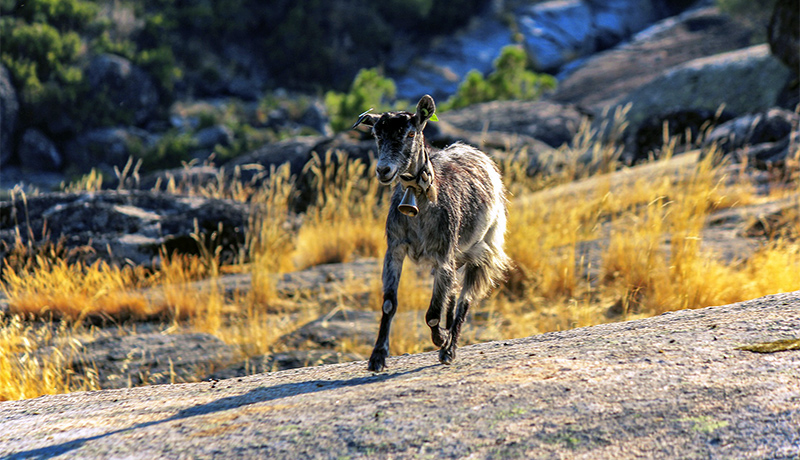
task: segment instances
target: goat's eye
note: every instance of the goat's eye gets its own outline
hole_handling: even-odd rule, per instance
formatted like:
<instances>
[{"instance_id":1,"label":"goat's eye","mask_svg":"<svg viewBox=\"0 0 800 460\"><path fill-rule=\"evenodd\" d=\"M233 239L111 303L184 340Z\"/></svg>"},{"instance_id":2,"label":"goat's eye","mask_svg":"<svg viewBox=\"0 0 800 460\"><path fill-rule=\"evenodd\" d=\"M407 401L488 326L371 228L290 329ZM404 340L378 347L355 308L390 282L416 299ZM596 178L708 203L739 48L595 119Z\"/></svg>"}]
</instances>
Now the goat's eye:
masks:
<instances>
[{"instance_id":1,"label":"goat's eye","mask_svg":"<svg viewBox=\"0 0 800 460\"><path fill-rule=\"evenodd\" d=\"M408 138L414 138L416 133L414 132L416 131L410 131L407 135Z\"/></svg>"}]
</instances>

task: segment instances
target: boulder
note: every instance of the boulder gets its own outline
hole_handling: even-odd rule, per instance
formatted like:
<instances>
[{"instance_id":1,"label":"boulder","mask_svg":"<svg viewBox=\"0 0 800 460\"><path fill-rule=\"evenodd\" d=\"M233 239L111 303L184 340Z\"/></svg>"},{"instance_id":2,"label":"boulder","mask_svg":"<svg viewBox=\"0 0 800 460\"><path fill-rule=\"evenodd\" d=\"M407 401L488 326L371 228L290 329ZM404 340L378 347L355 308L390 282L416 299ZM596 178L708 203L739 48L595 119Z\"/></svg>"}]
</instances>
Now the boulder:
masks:
<instances>
[{"instance_id":1,"label":"boulder","mask_svg":"<svg viewBox=\"0 0 800 460\"><path fill-rule=\"evenodd\" d=\"M798 77L800 73L800 10L795 0L777 0L767 30L768 41L772 53L782 61L793 73L795 77L785 89L781 104L783 108L794 109L800 102L800 81Z\"/></svg>"},{"instance_id":2,"label":"boulder","mask_svg":"<svg viewBox=\"0 0 800 460\"><path fill-rule=\"evenodd\" d=\"M19 107L16 92L11 82L10 75L4 65L0 64L0 167L8 163L12 157L14 145L14 137L16 129Z\"/></svg>"},{"instance_id":3,"label":"boulder","mask_svg":"<svg viewBox=\"0 0 800 460\"><path fill-rule=\"evenodd\" d=\"M595 51L594 32L592 25L594 19L590 5L586 2L578 0L552 1L534 4L519 11L517 20L520 31L524 38L525 49L530 57L535 70L545 72L556 72L566 63L578 57L587 55Z\"/></svg>"},{"instance_id":4,"label":"boulder","mask_svg":"<svg viewBox=\"0 0 800 460\"><path fill-rule=\"evenodd\" d=\"M762 112L743 115L720 125L711 131L704 141L706 145L716 144L723 153L729 153L748 145L780 141L789 136L793 130L797 130L800 117L796 113L777 108Z\"/></svg>"},{"instance_id":5,"label":"boulder","mask_svg":"<svg viewBox=\"0 0 800 460\"><path fill-rule=\"evenodd\" d=\"M505 158L509 152L517 152L523 149L527 149L528 153L553 150L551 146L540 140L525 134L503 131L469 131L460 129L445 121L441 121L427 124L424 132L426 141L436 148L444 148L456 142L462 142L479 148L497 159Z\"/></svg>"},{"instance_id":6,"label":"boulder","mask_svg":"<svg viewBox=\"0 0 800 460\"><path fill-rule=\"evenodd\" d=\"M610 48L627 39L634 34L648 27L654 22L663 18L675 15L692 4L694 0L673 1L665 0L661 1L643 0L588 0L589 7L594 15L592 24L595 48L599 51Z\"/></svg>"},{"instance_id":7,"label":"boulder","mask_svg":"<svg viewBox=\"0 0 800 460\"><path fill-rule=\"evenodd\" d=\"M631 125L636 126L649 116L688 109L701 109L716 111L724 103L725 109L735 114L741 114L767 109L775 105L779 93L790 77L789 69L771 54L767 45L758 45L744 49L694 60L670 69L649 83L640 87L619 102L620 106L632 104L627 119Z\"/></svg>"},{"instance_id":8,"label":"boulder","mask_svg":"<svg viewBox=\"0 0 800 460\"><path fill-rule=\"evenodd\" d=\"M325 105L320 100L314 100L303 113L299 119L299 123L312 129L318 133L325 136L332 136L333 132Z\"/></svg>"},{"instance_id":9,"label":"boulder","mask_svg":"<svg viewBox=\"0 0 800 460\"><path fill-rule=\"evenodd\" d=\"M333 137L317 136L301 136L274 143L267 144L255 151L237 158L224 165L229 178L239 180L256 185L268 178L272 169L288 163L291 174L296 177L296 184L298 191L295 201L296 210L303 211L314 200L315 192L312 186L312 175L304 168L312 159L315 152L324 163L327 152L343 152L349 160L357 159L369 164L374 154L375 140L367 139L360 140L352 138L349 133L343 133ZM331 159L335 168L339 160L335 154Z\"/></svg>"},{"instance_id":10,"label":"boulder","mask_svg":"<svg viewBox=\"0 0 800 460\"><path fill-rule=\"evenodd\" d=\"M241 168L242 180L249 181L258 176L266 176L272 168L277 168L285 164L289 164L291 175L299 176L304 166L311 159L311 152L316 150L317 146L330 139L322 136L301 136L267 144L254 151L236 158L225 164L227 170L231 172L237 167Z\"/></svg>"},{"instance_id":11,"label":"boulder","mask_svg":"<svg viewBox=\"0 0 800 460\"><path fill-rule=\"evenodd\" d=\"M436 100L444 100L456 92L459 84L470 70L476 69L485 74L491 71L493 62L500 54L501 49L505 46L513 44L511 31L507 24L490 14L476 16L464 29L452 36L434 43L430 48L422 49L419 57L398 53L389 64L388 76L395 81L398 97L416 100L424 94L431 94Z\"/></svg>"},{"instance_id":12,"label":"boulder","mask_svg":"<svg viewBox=\"0 0 800 460\"><path fill-rule=\"evenodd\" d=\"M565 75L555 91L548 98L552 101L575 104L597 115L639 87L651 82L671 67L696 59L748 47L753 30L721 13L714 7L688 11L679 15L665 19L635 35L630 42L613 49L596 54Z\"/></svg>"},{"instance_id":13,"label":"boulder","mask_svg":"<svg viewBox=\"0 0 800 460\"><path fill-rule=\"evenodd\" d=\"M798 129L800 125L800 114L776 108L767 111L741 116L720 125L710 132L705 141L706 146L717 145L723 157L727 157L736 162L747 160L748 164L764 169L785 166L786 160L798 154Z\"/></svg>"},{"instance_id":14,"label":"boulder","mask_svg":"<svg viewBox=\"0 0 800 460\"><path fill-rule=\"evenodd\" d=\"M696 145L703 137L709 127L725 122L733 118L732 114L725 110L714 111L706 109L682 109L671 113L653 115L644 120L628 141L626 150L623 154L623 162L630 164L660 158L664 144L665 133L670 139L677 138L677 142L672 153L682 153Z\"/></svg>"},{"instance_id":15,"label":"boulder","mask_svg":"<svg viewBox=\"0 0 800 460\"><path fill-rule=\"evenodd\" d=\"M16 165L5 165L0 168L0 190L8 195L8 191L16 188L30 195L36 194L45 191L59 190L62 184L66 182L67 178L63 172L39 170L32 170Z\"/></svg>"},{"instance_id":16,"label":"boulder","mask_svg":"<svg viewBox=\"0 0 800 460\"><path fill-rule=\"evenodd\" d=\"M571 104L564 104L546 101L497 101L473 105L466 108L451 111L438 115L441 119L459 129L478 133L486 131L491 131L525 135L539 140L552 147L559 147L564 144L569 144L579 129L583 118L585 114Z\"/></svg>"},{"instance_id":17,"label":"boulder","mask_svg":"<svg viewBox=\"0 0 800 460\"><path fill-rule=\"evenodd\" d=\"M142 265L150 265L162 246L171 252L199 254L198 243L192 235L197 234L212 247L222 246L221 258L223 262L229 262L238 255L240 247L244 244L247 206L232 201L198 197L186 197L153 192L131 191L104 191L88 193L48 193L27 197L25 204L21 200L0 202L0 241L7 247L14 244L18 231L26 244L28 235L33 235L38 239L44 235L52 241L62 239L67 250L75 248L91 248L95 257L117 262L129 262Z\"/></svg>"},{"instance_id":18,"label":"boulder","mask_svg":"<svg viewBox=\"0 0 800 460\"><path fill-rule=\"evenodd\" d=\"M791 76L789 69L770 53L767 45L759 45L745 49L694 60L670 69L657 78L635 90L619 102L617 107L630 106L626 118L628 123L626 141L626 154L636 159L648 153L639 150L635 142L642 126L658 125L660 119L682 111L714 113L722 108L732 116L766 110L776 105L782 90Z\"/></svg>"},{"instance_id":19,"label":"boulder","mask_svg":"<svg viewBox=\"0 0 800 460\"><path fill-rule=\"evenodd\" d=\"M194 140L198 148L203 149L210 150L219 145L225 147L232 145L234 138L234 133L230 128L224 125L215 125L203 129L194 134Z\"/></svg>"},{"instance_id":20,"label":"boulder","mask_svg":"<svg viewBox=\"0 0 800 460\"><path fill-rule=\"evenodd\" d=\"M613 46L645 28L656 21L679 12L692 4L688 1L634 0L589 1L578 0L560 0L543 2L521 8L515 12L516 21L526 49L531 58L534 69L538 71L553 73L557 72L566 64L578 58L584 57Z\"/></svg>"},{"instance_id":21,"label":"boulder","mask_svg":"<svg viewBox=\"0 0 800 460\"><path fill-rule=\"evenodd\" d=\"M113 176L114 165L121 169L131 157L154 145L157 137L144 130L133 127L115 127L90 130L79 135L67 143L64 150L67 166L82 174L96 168Z\"/></svg>"},{"instance_id":22,"label":"boulder","mask_svg":"<svg viewBox=\"0 0 800 460\"><path fill-rule=\"evenodd\" d=\"M158 107L159 99L158 91L151 77L143 70L126 59L119 56L108 54L103 54L95 57L91 60L86 70L86 80L93 90L92 97L100 104L112 106L117 110L123 111L132 124L141 125L149 120L155 113Z\"/></svg>"},{"instance_id":23,"label":"boulder","mask_svg":"<svg viewBox=\"0 0 800 460\"><path fill-rule=\"evenodd\" d=\"M63 162L62 157L55 145L52 141L39 130L33 128L25 131L22 136L18 150L21 165L25 169L33 171L57 171L62 168Z\"/></svg>"}]
</instances>

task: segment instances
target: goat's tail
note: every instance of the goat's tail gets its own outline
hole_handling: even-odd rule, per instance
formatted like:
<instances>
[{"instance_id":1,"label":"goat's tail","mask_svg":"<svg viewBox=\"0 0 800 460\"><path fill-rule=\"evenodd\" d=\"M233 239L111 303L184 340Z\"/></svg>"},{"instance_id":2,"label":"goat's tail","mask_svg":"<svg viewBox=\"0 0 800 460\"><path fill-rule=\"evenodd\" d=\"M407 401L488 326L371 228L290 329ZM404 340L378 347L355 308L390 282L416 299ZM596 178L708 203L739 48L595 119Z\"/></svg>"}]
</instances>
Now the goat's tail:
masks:
<instances>
[{"instance_id":1,"label":"goat's tail","mask_svg":"<svg viewBox=\"0 0 800 460\"><path fill-rule=\"evenodd\" d=\"M511 261L504 251L505 216L503 215L489 230L483 240L481 246L480 257L467 263L465 267L463 285L465 295L474 300L482 298L492 289L505 281L511 268Z\"/></svg>"}]
</instances>

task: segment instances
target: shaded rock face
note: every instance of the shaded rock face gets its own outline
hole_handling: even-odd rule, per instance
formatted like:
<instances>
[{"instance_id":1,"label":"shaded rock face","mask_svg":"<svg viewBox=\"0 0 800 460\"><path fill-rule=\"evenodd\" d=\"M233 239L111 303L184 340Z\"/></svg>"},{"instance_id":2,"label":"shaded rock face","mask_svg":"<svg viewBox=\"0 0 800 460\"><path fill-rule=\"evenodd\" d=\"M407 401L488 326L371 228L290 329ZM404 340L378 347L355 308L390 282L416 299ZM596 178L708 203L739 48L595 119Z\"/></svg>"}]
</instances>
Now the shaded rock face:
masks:
<instances>
[{"instance_id":1,"label":"shaded rock face","mask_svg":"<svg viewBox=\"0 0 800 460\"><path fill-rule=\"evenodd\" d=\"M156 137L141 129L133 127L118 127L114 128L102 128L85 132L66 144L64 151L67 163L78 172L85 173L95 168L113 175L113 168L116 166L120 168L127 162L132 155L152 146L156 142Z\"/></svg>"},{"instance_id":2,"label":"shaded rock face","mask_svg":"<svg viewBox=\"0 0 800 460\"><path fill-rule=\"evenodd\" d=\"M477 104L463 109L450 111L440 117L457 128L468 131L479 132L487 130L526 135L539 140L553 147L559 147L566 143L570 143L580 127L584 114L573 105L542 101L500 101Z\"/></svg>"},{"instance_id":3,"label":"shaded rock face","mask_svg":"<svg viewBox=\"0 0 800 460\"><path fill-rule=\"evenodd\" d=\"M184 167L158 171L144 175L138 182L138 188L141 190L164 191L168 190L172 186L177 187L180 193L204 187L210 184L215 184L219 185L220 169L214 166L208 165L195 165L190 167Z\"/></svg>"},{"instance_id":4,"label":"shaded rock face","mask_svg":"<svg viewBox=\"0 0 800 460\"><path fill-rule=\"evenodd\" d=\"M317 319L303 326L297 330L281 338L280 341L290 348L334 348L345 338L368 344L374 340L377 321L377 314L371 311L349 310L338 310L330 314Z\"/></svg>"},{"instance_id":5,"label":"shaded rock face","mask_svg":"<svg viewBox=\"0 0 800 460\"><path fill-rule=\"evenodd\" d=\"M150 119L157 109L159 97L157 90L150 76L140 68L123 57L107 54L97 56L91 61L86 71L86 77L94 92L93 96L101 102L103 98L107 98L106 102L130 114L133 124L140 125Z\"/></svg>"},{"instance_id":6,"label":"shaded rock face","mask_svg":"<svg viewBox=\"0 0 800 460\"><path fill-rule=\"evenodd\" d=\"M764 169L776 166L783 166L789 158L796 160L795 156L799 154L800 142L798 131L800 124L800 117L797 113L777 108L753 114L747 114L729 121L718 126L710 132L705 141L706 147L716 143L723 156L731 158L735 162L741 162L747 159L748 164Z\"/></svg>"},{"instance_id":7,"label":"shaded rock face","mask_svg":"<svg viewBox=\"0 0 800 460\"><path fill-rule=\"evenodd\" d=\"M295 200L296 210L303 211L316 198L312 185L313 175L303 168L311 161L316 153L324 167L338 167L339 160L335 155L327 160L326 151L340 151L350 160L359 160L368 165L374 155L375 141L371 139L357 140L351 138L346 132L333 137L317 136L301 136L266 145L255 151L237 158L224 165L229 175L236 175L242 182L257 184L269 177L271 170L287 164L292 175L297 178L296 183L298 194ZM375 174L372 170L365 174ZM329 159L331 164L326 164Z\"/></svg>"},{"instance_id":8,"label":"shaded rock face","mask_svg":"<svg viewBox=\"0 0 800 460\"><path fill-rule=\"evenodd\" d=\"M770 53L767 45L759 45L754 47L694 60L673 68L648 84L642 86L631 93L619 103L623 106L629 102L632 106L627 118L633 129L647 117L659 113L665 114L679 110L700 109L715 111L724 103L725 109L735 114L742 114L767 109L775 105L780 92L790 77L790 71Z\"/></svg>"},{"instance_id":9,"label":"shaded rock face","mask_svg":"<svg viewBox=\"0 0 800 460\"><path fill-rule=\"evenodd\" d=\"M790 72L782 63L769 53L768 45L760 45L741 50L699 59L672 68L657 78L635 90L620 101L617 107L630 106L626 118L628 123L626 141L626 155L633 159L645 157L649 152L638 149L637 139L653 137L645 133L640 134L641 129L650 130L680 113L691 114L691 124L685 126L673 125L672 129L678 132L699 123L704 114L716 114L723 106L725 118L766 110L776 105L782 90L790 78ZM713 117L709 117L708 121L713 121Z\"/></svg>"},{"instance_id":10,"label":"shaded rock face","mask_svg":"<svg viewBox=\"0 0 800 460\"><path fill-rule=\"evenodd\" d=\"M768 28L768 40L772 53L780 59L793 71L795 75L800 75L800 10L795 0L777 0Z\"/></svg>"},{"instance_id":11,"label":"shaded rock face","mask_svg":"<svg viewBox=\"0 0 800 460\"><path fill-rule=\"evenodd\" d=\"M196 141L198 148L205 149L213 149L216 145L229 146L233 143L234 137L233 131L228 127L224 125L215 125L198 131L194 136L194 140Z\"/></svg>"},{"instance_id":12,"label":"shaded rock face","mask_svg":"<svg viewBox=\"0 0 800 460\"><path fill-rule=\"evenodd\" d=\"M333 135L333 131L331 127L329 117L325 106L320 100L314 100L301 116L299 121L302 125L310 127L322 135L327 136Z\"/></svg>"},{"instance_id":13,"label":"shaded rock face","mask_svg":"<svg viewBox=\"0 0 800 460\"><path fill-rule=\"evenodd\" d=\"M119 262L127 261L148 266L163 245L169 251L195 254L199 253L196 239L191 236L196 230L206 237L216 232L214 246L223 246L222 261L229 261L238 254L238 249L244 242L244 231L247 211L245 205L229 201L195 197L185 197L149 192L118 192L109 191L92 193L54 193L28 197L26 202L0 202L0 239L7 248L14 244L18 230L24 241L30 235L41 239L45 229L51 240L56 241L63 236L68 247L90 247L96 256Z\"/></svg>"},{"instance_id":14,"label":"shaded rock face","mask_svg":"<svg viewBox=\"0 0 800 460\"><path fill-rule=\"evenodd\" d=\"M431 94L436 100L443 100L455 93L459 84L470 70L476 69L485 75L491 71L493 62L500 54L502 48L513 43L511 39L511 32L506 24L489 14L484 17L475 18L471 24L459 33L428 49L420 50L420 56L399 55L390 65L397 70L388 74L396 83L398 96L415 100L426 93Z\"/></svg>"},{"instance_id":15,"label":"shaded rock face","mask_svg":"<svg viewBox=\"0 0 800 460\"><path fill-rule=\"evenodd\" d=\"M362 356L352 353L344 353L331 350L291 350L291 351L276 353L252 358L214 372L208 376L212 379L223 379L248 376L257 373L269 372L330 364L335 364L363 360Z\"/></svg>"},{"instance_id":16,"label":"shaded rock face","mask_svg":"<svg viewBox=\"0 0 800 460\"><path fill-rule=\"evenodd\" d=\"M299 175L302 171L304 165L310 160L312 151L316 151L317 147L328 139L320 136L304 136L268 144L250 153L237 158L226 164L226 168L231 170L237 167L242 168L242 179L247 182L251 180L258 175L263 175L263 172L269 172L271 168L275 168L288 163L292 175ZM259 165L263 168L244 167L247 165Z\"/></svg>"},{"instance_id":17,"label":"shaded rock face","mask_svg":"<svg viewBox=\"0 0 800 460\"><path fill-rule=\"evenodd\" d=\"M4 165L11 159L14 145L13 140L16 128L19 108L16 92L11 82L10 75L4 65L0 64L0 166Z\"/></svg>"},{"instance_id":18,"label":"shaded rock face","mask_svg":"<svg viewBox=\"0 0 800 460\"><path fill-rule=\"evenodd\" d=\"M678 153L700 140L707 129L711 126L728 121L734 117L730 112L723 110L714 111L705 109L688 109L665 114L659 114L650 116L641 123L629 144L629 148L623 155L623 161L628 165L659 158L663 147L665 134L671 139L676 138L680 140L676 146Z\"/></svg>"},{"instance_id":19,"label":"shaded rock face","mask_svg":"<svg viewBox=\"0 0 800 460\"><path fill-rule=\"evenodd\" d=\"M57 171L62 167L63 163L62 157L55 145L51 140L40 131L36 129L28 129L21 137L18 153L22 167L30 170L47 171Z\"/></svg>"},{"instance_id":20,"label":"shaded rock face","mask_svg":"<svg viewBox=\"0 0 800 460\"><path fill-rule=\"evenodd\" d=\"M671 67L696 59L742 48L749 45L752 31L719 12L716 8L704 8L687 12L664 20L639 33L628 43L593 56L568 73L549 98L554 101L575 104L597 115L605 108L618 102L633 90L654 80Z\"/></svg>"},{"instance_id":21,"label":"shaded rock face","mask_svg":"<svg viewBox=\"0 0 800 460\"><path fill-rule=\"evenodd\" d=\"M418 52L418 57L400 52L389 65L390 76L396 81L399 97L415 99L427 93L438 99L444 99L453 93L469 71L475 69L485 74L492 70L492 64L504 46L513 44L512 36L517 31L537 71L556 72L569 62L615 45L658 20L681 11L690 5L691 1L634 0L592 1L569 0L541 2L529 6L511 5L509 11L487 11L476 17L458 33ZM514 24L513 28L509 26L509 20Z\"/></svg>"},{"instance_id":22,"label":"shaded rock face","mask_svg":"<svg viewBox=\"0 0 800 460\"><path fill-rule=\"evenodd\" d=\"M101 389L127 388L133 386L190 382L197 381L197 375L204 375L229 364L234 359L234 353L231 347L212 335L203 333L165 334L152 332L125 336L109 335L81 344L71 362L72 370L81 375L96 373Z\"/></svg>"}]
</instances>

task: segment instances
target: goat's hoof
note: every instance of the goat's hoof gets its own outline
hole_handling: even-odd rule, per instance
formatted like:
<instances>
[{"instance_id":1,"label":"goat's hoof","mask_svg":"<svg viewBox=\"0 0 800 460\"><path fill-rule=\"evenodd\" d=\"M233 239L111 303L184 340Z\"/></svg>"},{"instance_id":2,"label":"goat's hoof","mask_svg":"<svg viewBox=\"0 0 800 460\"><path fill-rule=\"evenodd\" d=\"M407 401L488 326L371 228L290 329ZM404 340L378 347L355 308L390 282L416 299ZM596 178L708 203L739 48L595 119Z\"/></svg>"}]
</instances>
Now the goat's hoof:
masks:
<instances>
[{"instance_id":1,"label":"goat's hoof","mask_svg":"<svg viewBox=\"0 0 800 460\"><path fill-rule=\"evenodd\" d=\"M436 326L436 327L431 328L431 339L435 347L444 348L448 346L450 337L449 331L440 327Z\"/></svg>"},{"instance_id":2,"label":"goat's hoof","mask_svg":"<svg viewBox=\"0 0 800 460\"><path fill-rule=\"evenodd\" d=\"M449 365L452 363L456 356L455 347L446 347L440 349L439 354L439 359L442 364Z\"/></svg>"},{"instance_id":3,"label":"goat's hoof","mask_svg":"<svg viewBox=\"0 0 800 460\"><path fill-rule=\"evenodd\" d=\"M386 352L375 350L372 354L369 360L368 365L368 370L374 372L382 372L385 368L385 362L387 354Z\"/></svg>"}]
</instances>

